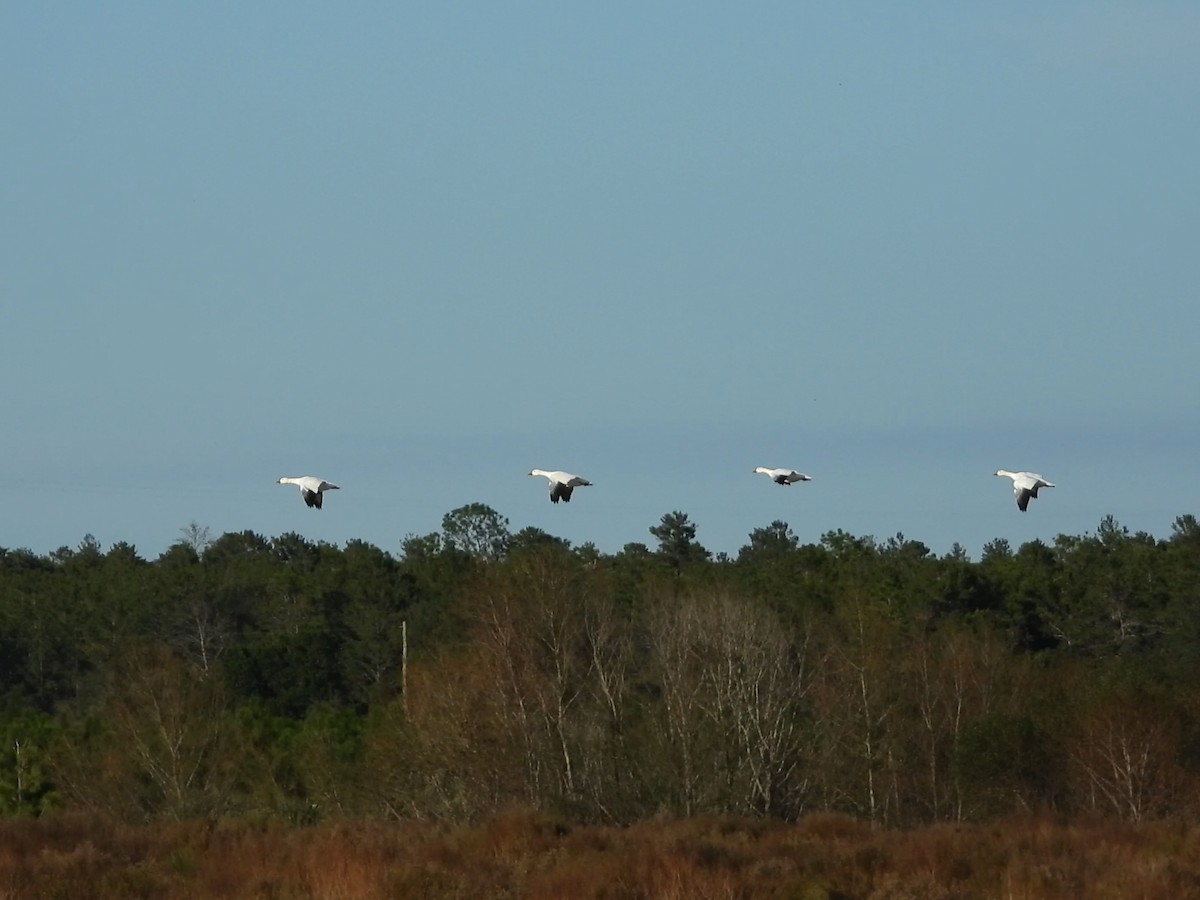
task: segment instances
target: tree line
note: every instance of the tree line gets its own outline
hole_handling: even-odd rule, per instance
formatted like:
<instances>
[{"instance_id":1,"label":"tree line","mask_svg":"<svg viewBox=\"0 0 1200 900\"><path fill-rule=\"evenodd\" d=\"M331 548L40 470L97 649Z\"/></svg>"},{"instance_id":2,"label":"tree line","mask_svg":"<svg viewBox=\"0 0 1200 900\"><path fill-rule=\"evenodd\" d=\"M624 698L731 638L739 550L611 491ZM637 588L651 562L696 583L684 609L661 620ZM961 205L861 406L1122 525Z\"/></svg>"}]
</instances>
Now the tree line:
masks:
<instances>
[{"instance_id":1,"label":"tree line","mask_svg":"<svg viewBox=\"0 0 1200 900\"><path fill-rule=\"evenodd\" d=\"M446 514L440 532L405 537L395 554L357 540L340 547L288 533L271 539L247 531L214 537L194 523L154 561L122 542L104 550L93 537L46 555L0 548L0 815L33 816L57 809L98 810L130 822L227 817L308 823L331 817L475 820L518 805L586 821L626 824L656 817L732 813L791 820L812 811L842 812L885 825L984 820L1031 809L1141 821L1200 814L1200 522L1180 515L1166 540L1129 532L1108 516L1093 533L1012 547L996 539L975 562L957 546L940 558L919 541L832 532L803 545L782 520L755 530L735 556L709 553L686 514L673 511L648 530L652 540L608 555L530 527L515 532L496 510L473 503Z\"/></svg>"}]
</instances>

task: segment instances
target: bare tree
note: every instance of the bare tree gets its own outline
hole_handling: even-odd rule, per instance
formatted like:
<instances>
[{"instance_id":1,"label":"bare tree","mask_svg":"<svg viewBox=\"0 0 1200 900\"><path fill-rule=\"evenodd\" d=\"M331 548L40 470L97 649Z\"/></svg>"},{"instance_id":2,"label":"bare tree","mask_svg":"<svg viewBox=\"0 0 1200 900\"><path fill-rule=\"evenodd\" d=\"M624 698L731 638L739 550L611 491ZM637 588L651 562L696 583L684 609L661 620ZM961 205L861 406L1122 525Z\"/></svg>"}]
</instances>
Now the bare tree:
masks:
<instances>
[{"instance_id":1,"label":"bare tree","mask_svg":"<svg viewBox=\"0 0 1200 900\"><path fill-rule=\"evenodd\" d=\"M1108 809L1122 819L1136 823L1173 812L1177 797L1184 793L1185 774L1176 761L1181 743L1180 719L1146 698L1134 699L1111 697L1102 700L1082 715L1070 755L1079 777L1081 799L1092 810Z\"/></svg>"},{"instance_id":2,"label":"bare tree","mask_svg":"<svg viewBox=\"0 0 1200 900\"><path fill-rule=\"evenodd\" d=\"M664 752L673 764L666 777L673 782L680 813L689 816L703 811L732 808L747 812L795 814L803 804L804 783L793 778L802 757L802 737L797 720L808 686L805 668L809 646L806 636L798 643L789 641L777 620L756 601L713 594L657 600L648 620L649 643L662 693Z\"/></svg>"},{"instance_id":3,"label":"bare tree","mask_svg":"<svg viewBox=\"0 0 1200 900\"><path fill-rule=\"evenodd\" d=\"M709 648L707 680L711 684L709 714L737 748L736 769L730 773L742 794L739 805L747 812L798 814L803 803L803 788L788 783L800 760L799 708L808 689L805 667L809 646L807 633L796 644L788 640L778 620L758 603L718 595L703 602L702 611Z\"/></svg>"},{"instance_id":4,"label":"bare tree","mask_svg":"<svg viewBox=\"0 0 1200 900\"><path fill-rule=\"evenodd\" d=\"M78 802L110 811L122 809L130 816L177 819L221 813L238 765L228 750L225 726L226 694L218 678L203 678L196 669L174 655L162 644L127 646L109 672L108 696L101 712L112 724L112 730L101 733L97 739L113 743L102 751L107 764L97 771L95 761L99 749L86 732L69 735L55 767L59 782Z\"/></svg>"},{"instance_id":5,"label":"bare tree","mask_svg":"<svg viewBox=\"0 0 1200 900\"><path fill-rule=\"evenodd\" d=\"M203 556L206 550L212 545L213 541L209 528L194 521L179 529L181 533L181 543L188 547L199 557Z\"/></svg>"}]
</instances>

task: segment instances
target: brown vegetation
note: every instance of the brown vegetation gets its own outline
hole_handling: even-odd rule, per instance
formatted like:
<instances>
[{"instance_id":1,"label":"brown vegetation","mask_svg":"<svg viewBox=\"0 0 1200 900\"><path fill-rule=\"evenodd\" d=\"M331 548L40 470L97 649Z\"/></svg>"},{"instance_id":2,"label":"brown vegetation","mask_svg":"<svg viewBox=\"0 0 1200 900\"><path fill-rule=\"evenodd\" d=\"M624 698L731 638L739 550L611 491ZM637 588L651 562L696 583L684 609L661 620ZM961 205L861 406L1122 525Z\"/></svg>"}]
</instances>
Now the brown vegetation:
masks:
<instances>
[{"instance_id":1,"label":"brown vegetation","mask_svg":"<svg viewBox=\"0 0 1200 900\"><path fill-rule=\"evenodd\" d=\"M468 897L577 898L922 898L1200 898L1200 829L1190 825L1158 823L1068 822L1046 818L1008 820L987 825L937 824L911 830L882 830L842 815L813 814L792 825L764 819L716 817L645 823L629 827L575 825L536 812L510 811L468 828L416 822L327 822L303 828L192 821L137 827L77 814L0 824L0 900L39 898L321 898Z\"/></svg>"}]
</instances>

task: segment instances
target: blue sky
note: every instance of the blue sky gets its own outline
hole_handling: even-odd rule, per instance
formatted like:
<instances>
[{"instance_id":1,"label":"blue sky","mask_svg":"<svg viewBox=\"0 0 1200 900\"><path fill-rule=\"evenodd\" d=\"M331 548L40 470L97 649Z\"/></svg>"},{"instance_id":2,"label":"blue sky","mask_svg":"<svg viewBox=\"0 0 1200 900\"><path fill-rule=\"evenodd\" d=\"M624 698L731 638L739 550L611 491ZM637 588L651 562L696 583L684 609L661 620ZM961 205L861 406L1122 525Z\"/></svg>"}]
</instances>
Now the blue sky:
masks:
<instances>
[{"instance_id":1,"label":"blue sky","mask_svg":"<svg viewBox=\"0 0 1200 900\"><path fill-rule=\"evenodd\" d=\"M1090 532L1104 515L1165 538L1176 515L1200 511L1196 473L1200 256L1200 9L1189 3L872 3L118 4L6 4L0 11L0 205L0 369L5 381L0 449L7 476L0 545L46 552L94 534L104 546L126 540L153 559L187 526L370 542L395 553L403 536L438 530L444 512L477 500L526 525L614 553L674 509L688 512L707 548L735 553L752 529L783 518L806 543L835 528L884 539L900 531L937 551ZM998 468L1037 470L1058 485L1020 515ZM532 467L569 469L594 481L568 505L552 507ZM313 473L343 486L318 514L275 478ZM816 480L783 490L750 473L756 465L796 467Z\"/></svg>"}]
</instances>

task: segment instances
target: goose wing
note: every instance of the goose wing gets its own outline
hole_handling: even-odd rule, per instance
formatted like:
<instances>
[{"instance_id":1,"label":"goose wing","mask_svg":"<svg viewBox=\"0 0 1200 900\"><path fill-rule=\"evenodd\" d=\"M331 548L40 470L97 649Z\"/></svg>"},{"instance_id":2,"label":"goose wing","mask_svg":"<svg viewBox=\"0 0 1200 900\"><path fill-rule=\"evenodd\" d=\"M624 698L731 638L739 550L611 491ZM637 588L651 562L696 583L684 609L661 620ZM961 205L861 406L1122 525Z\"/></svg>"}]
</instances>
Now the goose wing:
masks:
<instances>
[{"instance_id":1,"label":"goose wing","mask_svg":"<svg viewBox=\"0 0 1200 900\"><path fill-rule=\"evenodd\" d=\"M812 479L805 474L794 470L784 469L777 469L772 471L773 480L777 483L787 485L798 482L810 481Z\"/></svg>"}]
</instances>

